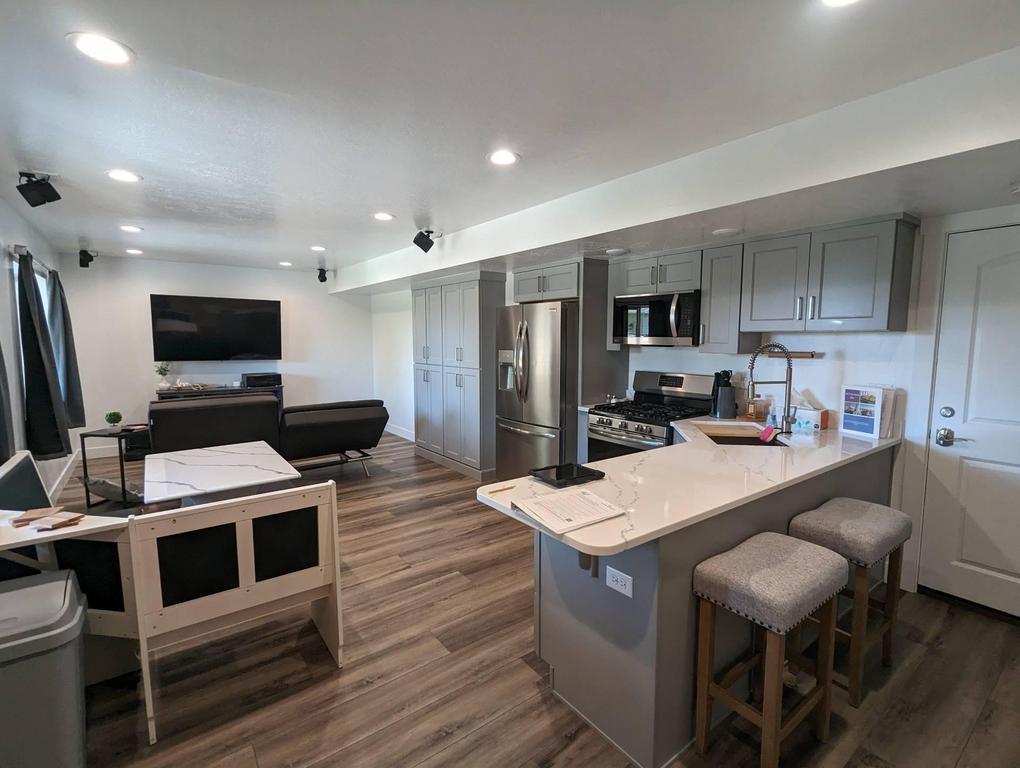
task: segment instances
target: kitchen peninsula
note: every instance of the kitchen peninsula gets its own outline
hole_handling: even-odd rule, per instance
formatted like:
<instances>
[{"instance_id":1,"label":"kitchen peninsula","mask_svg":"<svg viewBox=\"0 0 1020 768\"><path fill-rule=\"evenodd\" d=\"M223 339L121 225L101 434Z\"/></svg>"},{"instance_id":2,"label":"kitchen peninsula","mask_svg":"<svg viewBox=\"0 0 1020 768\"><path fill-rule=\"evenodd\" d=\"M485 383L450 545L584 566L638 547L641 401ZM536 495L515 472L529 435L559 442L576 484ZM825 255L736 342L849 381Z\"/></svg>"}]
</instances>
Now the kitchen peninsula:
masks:
<instances>
[{"instance_id":1,"label":"kitchen peninsula","mask_svg":"<svg viewBox=\"0 0 1020 768\"><path fill-rule=\"evenodd\" d=\"M888 503L896 439L864 440L829 431L784 437L781 445L719 445L705 433L724 421L690 419L673 423L678 444L593 463L606 477L584 487L625 510L627 514L557 536L541 531L536 522L512 504L556 491L528 477L479 487L477 500L535 529L535 636L537 654L550 664L553 691L643 768L658 768L669 763L692 739L696 650L695 601L690 591L694 565L762 531L786 532L789 519L838 495ZM751 644L750 624L733 615L720 615L716 659L719 670L734 661ZM631 578L630 597L607 587L607 567Z\"/></svg>"}]
</instances>

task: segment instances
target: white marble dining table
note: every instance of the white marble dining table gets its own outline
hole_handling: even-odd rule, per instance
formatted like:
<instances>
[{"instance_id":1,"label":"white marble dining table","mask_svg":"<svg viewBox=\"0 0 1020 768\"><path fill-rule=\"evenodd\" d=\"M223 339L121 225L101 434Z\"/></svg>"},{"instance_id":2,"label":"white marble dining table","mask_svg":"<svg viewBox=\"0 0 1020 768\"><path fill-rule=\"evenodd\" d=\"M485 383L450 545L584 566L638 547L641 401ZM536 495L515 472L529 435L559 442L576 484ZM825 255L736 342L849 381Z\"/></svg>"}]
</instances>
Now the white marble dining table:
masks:
<instances>
[{"instance_id":1,"label":"white marble dining table","mask_svg":"<svg viewBox=\"0 0 1020 768\"><path fill-rule=\"evenodd\" d=\"M144 484L144 499L147 504L196 497L206 497L215 494L249 488L255 491L258 487L300 477L300 473L295 469L265 441L252 442L151 454L145 457Z\"/></svg>"}]
</instances>

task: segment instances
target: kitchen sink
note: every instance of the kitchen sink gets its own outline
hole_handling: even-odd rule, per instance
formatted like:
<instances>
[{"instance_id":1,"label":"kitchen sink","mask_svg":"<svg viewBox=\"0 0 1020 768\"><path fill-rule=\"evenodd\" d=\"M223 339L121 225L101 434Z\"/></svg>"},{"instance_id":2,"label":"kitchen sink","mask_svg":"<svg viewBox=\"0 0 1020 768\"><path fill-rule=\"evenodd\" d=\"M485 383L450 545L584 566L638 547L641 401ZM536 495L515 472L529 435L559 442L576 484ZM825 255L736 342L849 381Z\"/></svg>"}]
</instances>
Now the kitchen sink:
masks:
<instances>
[{"instance_id":1,"label":"kitchen sink","mask_svg":"<svg viewBox=\"0 0 1020 768\"><path fill-rule=\"evenodd\" d=\"M778 439L767 443L762 441L756 436L722 435L707 435L711 440L717 444L724 445L735 445L773 447L788 447L783 443L779 442Z\"/></svg>"}]
</instances>

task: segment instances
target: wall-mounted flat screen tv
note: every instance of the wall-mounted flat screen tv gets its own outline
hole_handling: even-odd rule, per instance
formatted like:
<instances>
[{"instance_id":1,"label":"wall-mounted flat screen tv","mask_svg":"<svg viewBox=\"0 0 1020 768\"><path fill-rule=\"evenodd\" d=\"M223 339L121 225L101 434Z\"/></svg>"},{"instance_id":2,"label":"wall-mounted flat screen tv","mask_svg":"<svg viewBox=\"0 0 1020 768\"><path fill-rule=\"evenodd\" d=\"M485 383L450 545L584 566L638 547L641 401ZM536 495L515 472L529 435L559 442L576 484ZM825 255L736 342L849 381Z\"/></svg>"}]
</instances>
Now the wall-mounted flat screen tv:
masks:
<instances>
[{"instance_id":1,"label":"wall-mounted flat screen tv","mask_svg":"<svg viewBox=\"0 0 1020 768\"><path fill-rule=\"evenodd\" d=\"M151 309L154 361L167 361L281 360L281 310L279 301L167 295L152 294Z\"/></svg>"}]
</instances>

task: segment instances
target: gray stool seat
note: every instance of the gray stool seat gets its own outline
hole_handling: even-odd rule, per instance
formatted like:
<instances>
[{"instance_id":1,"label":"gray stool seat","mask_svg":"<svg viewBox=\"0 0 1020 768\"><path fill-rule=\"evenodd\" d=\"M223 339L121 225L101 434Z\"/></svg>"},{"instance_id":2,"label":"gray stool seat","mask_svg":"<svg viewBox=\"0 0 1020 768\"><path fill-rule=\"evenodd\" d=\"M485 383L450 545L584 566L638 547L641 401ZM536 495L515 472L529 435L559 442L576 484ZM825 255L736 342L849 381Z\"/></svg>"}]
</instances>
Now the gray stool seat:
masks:
<instances>
[{"instance_id":1,"label":"gray stool seat","mask_svg":"<svg viewBox=\"0 0 1020 768\"><path fill-rule=\"evenodd\" d=\"M768 532L753 536L730 550L699 563L694 570L693 590L699 596L721 606L777 633L784 635L840 591L847 582L848 568L846 559L829 549L779 533Z\"/></svg>"},{"instance_id":2,"label":"gray stool seat","mask_svg":"<svg viewBox=\"0 0 1020 768\"><path fill-rule=\"evenodd\" d=\"M912 526L910 518L902 512L884 505L850 498L838 497L831 500L814 510L803 513L793 518L789 527L790 535L819 545L835 551L855 564L869 566L884 558L910 538Z\"/></svg>"}]
</instances>

